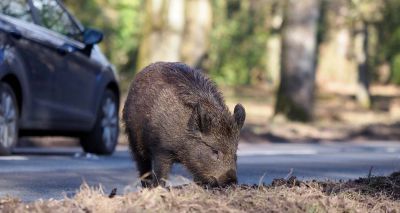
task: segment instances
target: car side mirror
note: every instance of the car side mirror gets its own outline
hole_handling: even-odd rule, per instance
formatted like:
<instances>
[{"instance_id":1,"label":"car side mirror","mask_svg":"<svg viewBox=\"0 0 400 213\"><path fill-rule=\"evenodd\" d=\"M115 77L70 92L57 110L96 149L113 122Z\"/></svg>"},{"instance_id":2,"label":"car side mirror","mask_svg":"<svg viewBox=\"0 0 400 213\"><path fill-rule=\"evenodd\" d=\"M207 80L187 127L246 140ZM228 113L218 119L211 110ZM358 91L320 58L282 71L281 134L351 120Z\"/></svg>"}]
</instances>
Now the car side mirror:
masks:
<instances>
[{"instance_id":1,"label":"car side mirror","mask_svg":"<svg viewBox=\"0 0 400 213\"><path fill-rule=\"evenodd\" d=\"M88 46L92 46L101 42L103 38L103 33L97 30L89 28L88 28L84 30L83 35L83 42Z\"/></svg>"}]
</instances>

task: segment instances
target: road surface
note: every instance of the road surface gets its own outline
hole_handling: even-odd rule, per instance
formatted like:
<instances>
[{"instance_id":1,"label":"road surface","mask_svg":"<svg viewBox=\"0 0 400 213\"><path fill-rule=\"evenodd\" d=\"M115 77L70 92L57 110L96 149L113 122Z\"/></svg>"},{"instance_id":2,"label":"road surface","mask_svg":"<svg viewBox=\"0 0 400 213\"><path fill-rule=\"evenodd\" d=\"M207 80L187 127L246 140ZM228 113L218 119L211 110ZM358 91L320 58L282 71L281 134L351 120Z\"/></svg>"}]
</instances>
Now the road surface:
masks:
<instances>
[{"instance_id":1,"label":"road surface","mask_svg":"<svg viewBox=\"0 0 400 213\"><path fill-rule=\"evenodd\" d=\"M119 194L137 190L140 184L137 179L137 172L126 147L118 147L117 152L112 156L108 157L82 154L80 148L19 148L13 156L0 157L0 197L8 195L20 197L24 201L31 201L40 198L47 199L51 198L61 199L65 196L72 196L84 181L91 186L102 185L105 192L107 193L116 187ZM240 183L255 184L262 182L269 183L275 178L285 177L292 167L294 175L301 179L327 179L342 180L364 177L368 174L369 169L373 166L373 175L386 175L400 169L400 142L341 143L303 144L260 144L256 145L240 144L238 152L238 178ZM180 165L174 166L171 177L171 184L178 184L187 183L190 179L190 174Z\"/></svg>"}]
</instances>

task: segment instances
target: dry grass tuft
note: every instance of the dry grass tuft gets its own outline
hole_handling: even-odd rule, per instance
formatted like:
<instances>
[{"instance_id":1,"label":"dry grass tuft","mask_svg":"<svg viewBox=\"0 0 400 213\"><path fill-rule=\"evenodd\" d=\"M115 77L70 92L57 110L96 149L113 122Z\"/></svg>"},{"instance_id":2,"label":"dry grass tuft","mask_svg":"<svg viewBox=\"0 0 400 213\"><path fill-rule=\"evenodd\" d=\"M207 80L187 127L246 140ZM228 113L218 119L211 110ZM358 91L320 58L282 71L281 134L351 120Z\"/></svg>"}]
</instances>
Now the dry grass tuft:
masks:
<instances>
[{"instance_id":1,"label":"dry grass tuft","mask_svg":"<svg viewBox=\"0 0 400 213\"><path fill-rule=\"evenodd\" d=\"M0 199L0 212L131 212L400 212L400 173L398 172L386 177L373 177L340 183L328 182L302 182L293 177L292 178L275 180L272 185L253 186L243 185L225 188L211 189L205 189L193 184L172 188L166 188L144 189L138 192L132 192L122 196L117 195L111 198L100 188L94 188L84 184L75 197L62 200L39 200L32 203L24 203L17 199L8 197Z\"/></svg>"}]
</instances>

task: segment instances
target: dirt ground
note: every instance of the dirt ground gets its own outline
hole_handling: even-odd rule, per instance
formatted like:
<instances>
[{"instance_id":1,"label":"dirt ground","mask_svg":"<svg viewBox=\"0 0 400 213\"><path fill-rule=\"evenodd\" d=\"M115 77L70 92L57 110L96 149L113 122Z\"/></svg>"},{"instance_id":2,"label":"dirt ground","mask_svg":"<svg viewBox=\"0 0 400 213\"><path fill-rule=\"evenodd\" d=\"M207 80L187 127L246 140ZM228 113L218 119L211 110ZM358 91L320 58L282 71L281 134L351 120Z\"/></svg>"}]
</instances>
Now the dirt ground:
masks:
<instances>
[{"instance_id":1,"label":"dirt ground","mask_svg":"<svg viewBox=\"0 0 400 213\"><path fill-rule=\"evenodd\" d=\"M372 105L371 109L364 109L358 105L350 89L343 88L338 85L334 86L319 88L316 95L315 114L314 121L310 123L290 122L280 115L274 117L274 112L275 92L270 88L261 86L253 87L223 88L228 106L232 109L236 103L240 102L245 106L247 115L245 124L242 134L242 142L253 143L278 142L313 142L334 141L338 142L345 141L386 141L384 140L396 141L400 140L400 87L392 86L373 85L371 89L372 101Z\"/></svg>"},{"instance_id":2,"label":"dirt ground","mask_svg":"<svg viewBox=\"0 0 400 213\"><path fill-rule=\"evenodd\" d=\"M166 188L144 189L138 192L132 192L122 196L116 195L112 192L105 193L101 188L93 188L83 185L80 190L74 197L61 200L40 200L30 203L23 203L16 198L0 198L0 212L101 212L394 212L400 212L400 171L386 177L368 177L346 182L318 182L314 181L304 182L297 181L294 176L287 179L275 179L271 185L257 185L251 186L245 185L233 186L226 188L206 189L193 184L174 188Z\"/></svg>"}]
</instances>

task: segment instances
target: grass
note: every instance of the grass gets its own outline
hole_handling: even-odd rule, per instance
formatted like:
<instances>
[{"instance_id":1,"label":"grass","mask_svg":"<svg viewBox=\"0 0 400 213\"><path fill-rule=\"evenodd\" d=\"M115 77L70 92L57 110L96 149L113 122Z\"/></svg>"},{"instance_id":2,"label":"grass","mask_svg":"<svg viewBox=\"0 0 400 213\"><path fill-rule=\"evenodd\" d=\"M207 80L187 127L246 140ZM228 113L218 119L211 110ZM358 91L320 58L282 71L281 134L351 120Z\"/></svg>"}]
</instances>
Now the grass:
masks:
<instances>
[{"instance_id":1,"label":"grass","mask_svg":"<svg viewBox=\"0 0 400 213\"><path fill-rule=\"evenodd\" d=\"M76 195L72 198L66 198L62 200L40 200L30 203L23 203L19 199L7 197L0 199L0 212L400 212L400 171L386 177L372 177L344 182L319 182L313 181L305 182L299 181L294 177L287 179L275 179L271 185L256 185L252 186L242 185L225 188L207 189L191 184L175 188L166 188L144 189L138 192L133 192L120 196L111 196L98 187L94 188L84 184Z\"/></svg>"}]
</instances>

